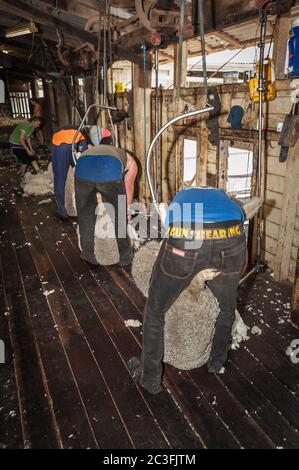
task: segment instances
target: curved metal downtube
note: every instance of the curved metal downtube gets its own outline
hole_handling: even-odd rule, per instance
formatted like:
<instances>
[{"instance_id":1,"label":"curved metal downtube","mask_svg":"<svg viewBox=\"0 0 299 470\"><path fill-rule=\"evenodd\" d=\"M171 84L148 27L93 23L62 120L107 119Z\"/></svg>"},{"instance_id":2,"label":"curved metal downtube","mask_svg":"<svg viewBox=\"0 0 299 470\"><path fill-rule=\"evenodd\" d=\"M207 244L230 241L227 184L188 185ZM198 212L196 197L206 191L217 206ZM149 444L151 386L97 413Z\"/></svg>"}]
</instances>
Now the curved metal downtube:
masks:
<instances>
[{"instance_id":1,"label":"curved metal downtube","mask_svg":"<svg viewBox=\"0 0 299 470\"><path fill-rule=\"evenodd\" d=\"M206 107L199 110L189 112L178 116L174 118L163 126L159 131L154 137L150 145L147 153L146 162L146 171L149 187L155 208L159 215L160 216L159 208L154 191L152 183L150 168L151 163L152 151L157 140L166 129L173 124L178 121L185 118L202 114L212 111L214 108L208 105Z\"/></svg>"},{"instance_id":2,"label":"curved metal downtube","mask_svg":"<svg viewBox=\"0 0 299 470\"><path fill-rule=\"evenodd\" d=\"M72 156L75 167L76 165L77 159L76 157L75 144L77 137L84 126L85 121L91 109L95 107L98 108L103 108L108 110L108 113L114 142L116 143L116 138L115 134L111 115L110 110L117 110L117 108L103 105L93 104L88 107L88 108L73 138L72 143Z\"/></svg>"}]
</instances>

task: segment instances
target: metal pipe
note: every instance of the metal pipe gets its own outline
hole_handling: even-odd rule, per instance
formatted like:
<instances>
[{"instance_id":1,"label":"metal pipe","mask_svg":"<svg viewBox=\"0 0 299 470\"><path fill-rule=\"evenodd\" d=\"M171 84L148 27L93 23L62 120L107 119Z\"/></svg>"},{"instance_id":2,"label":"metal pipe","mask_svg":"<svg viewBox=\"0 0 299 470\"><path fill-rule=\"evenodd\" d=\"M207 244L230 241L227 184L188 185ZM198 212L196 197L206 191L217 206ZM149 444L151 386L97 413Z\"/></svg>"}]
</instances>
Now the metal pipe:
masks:
<instances>
[{"instance_id":1,"label":"metal pipe","mask_svg":"<svg viewBox=\"0 0 299 470\"><path fill-rule=\"evenodd\" d=\"M185 118L194 116L208 112L212 111L214 108L211 106L209 106L204 108L186 113L175 117L170 121L164 125L154 137L150 145L147 153L146 162L146 170L149 187L155 208L159 215L160 215L158 204L155 195L153 188L150 170L151 164L151 159L152 151L157 140L166 129L173 124L178 121Z\"/></svg>"},{"instance_id":2,"label":"metal pipe","mask_svg":"<svg viewBox=\"0 0 299 470\"><path fill-rule=\"evenodd\" d=\"M103 105L106 106L107 104L107 39L106 35L107 31L106 19L107 17L106 15L107 11L105 11L103 22Z\"/></svg>"},{"instance_id":3,"label":"metal pipe","mask_svg":"<svg viewBox=\"0 0 299 470\"><path fill-rule=\"evenodd\" d=\"M96 104L94 104L89 106L73 138L72 143L72 156L75 167L77 162L75 147L75 144L77 137L79 134L91 109L95 107L100 108L108 109L108 111L111 118L110 111L111 110L117 110L117 108L113 107ZM115 131L114 133L114 129L113 125L111 131L112 129L113 138L114 142L116 142ZM112 118L111 121L112 123Z\"/></svg>"},{"instance_id":4,"label":"metal pipe","mask_svg":"<svg viewBox=\"0 0 299 470\"><path fill-rule=\"evenodd\" d=\"M264 82L264 59L265 41L267 25L267 8L270 3L273 3L273 0L266 2L260 11L260 23L261 21L260 40L259 74L258 81L259 104L258 125L258 151L256 175L257 196L261 196L261 184L262 180L261 178L262 172L263 142L262 134L263 124L263 104ZM240 280L239 284L241 284L253 274L259 271L261 264L261 226L262 214L260 209L257 215L257 228L256 251L256 257L257 257L255 266Z\"/></svg>"},{"instance_id":5,"label":"metal pipe","mask_svg":"<svg viewBox=\"0 0 299 470\"><path fill-rule=\"evenodd\" d=\"M110 78L111 98L111 102L116 105L115 96L114 98L113 78L113 67L112 48L112 40L111 21L111 9L110 0L108 3L108 31L109 51L109 58Z\"/></svg>"},{"instance_id":6,"label":"metal pipe","mask_svg":"<svg viewBox=\"0 0 299 470\"><path fill-rule=\"evenodd\" d=\"M259 46L260 50L259 61L259 71L258 82L259 102L258 127L258 147L257 170L256 185L257 183L257 196L261 197L261 185L262 181L261 177L262 173L263 147L263 138L262 134L263 126L263 105L264 83L264 62L265 40L266 31L267 23L267 14L266 9L269 2L261 9L261 15L260 22L261 20L260 41ZM261 261L261 218L262 220L261 209L257 216L257 264L259 265Z\"/></svg>"}]
</instances>

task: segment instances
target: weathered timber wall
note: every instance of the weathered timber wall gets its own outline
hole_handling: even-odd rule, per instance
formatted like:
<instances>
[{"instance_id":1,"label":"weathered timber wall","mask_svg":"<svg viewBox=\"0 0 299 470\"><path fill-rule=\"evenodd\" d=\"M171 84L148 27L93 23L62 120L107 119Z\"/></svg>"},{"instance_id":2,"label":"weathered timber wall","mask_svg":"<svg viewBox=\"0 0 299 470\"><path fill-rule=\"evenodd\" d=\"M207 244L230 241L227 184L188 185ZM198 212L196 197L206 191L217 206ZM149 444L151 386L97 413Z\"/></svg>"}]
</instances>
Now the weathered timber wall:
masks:
<instances>
[{"instance_id":1,"label":"weathered timber wall","mask_svg":"<svg viewBox=\"0 0 299 470\"><path fill-rule=\"evenodd\" d=\"M278 158L280 150L278 143L279 133L276 132L277 124L283 122L285 115L290 112L297 82L289 80L281 80L276 82L277 88L277 99L264 105L264 127L269 130L264 134L265 170L265 187L264 220L262 252L263 258L276 273L279 280L294 280L299 242L299 206L297 197L296 202L295 218L291 227L292 233L287 235L287 243L292 243L288 253L288 269L281 270L276 267L283 261L277 258L278 241L284 235L282 224L285 220L285 211L289 211L290 207L284 207L283 202L286 197L291 176L296 169L295 165L296 157L288 159L286 163L280 163ZM208 140L209 131L206 126L205 118L201 118L179 122L163 134L158 145L159 153L159 164L161 171L159 182L159 190L160 200L168 202L181 187L183 162L182 149L183 137L196 138L198 146L196 185L205 184L216 186L221 186L220 148L211 144ZM221 141L252 143L253 148L257 149L257 119L258 111L257 106L253 106L250 100L247 83L217 86L221 101L221 112L219 119ZM202 88L182 88L179 106L174 101L173 90L161 90L159 97L159 128L175 116L175 109L186 109L190 111L202 107L204 99ZM118 125L121 145L134 152L133 125L133 118ZM230 108L235 105L240 105L244 108L243 131L238 131L229 130L231 126L227 121ZM143 113L143 109L135 109L129 94L125 93L118 98L122 108L138 114ZM153 91L151 112L152 120L152 128L154 131L154 93ZM135 155L141 163L143 156ZM280 257L284 256L285 250L280 250Z\"/></svg>"}]
</instances>

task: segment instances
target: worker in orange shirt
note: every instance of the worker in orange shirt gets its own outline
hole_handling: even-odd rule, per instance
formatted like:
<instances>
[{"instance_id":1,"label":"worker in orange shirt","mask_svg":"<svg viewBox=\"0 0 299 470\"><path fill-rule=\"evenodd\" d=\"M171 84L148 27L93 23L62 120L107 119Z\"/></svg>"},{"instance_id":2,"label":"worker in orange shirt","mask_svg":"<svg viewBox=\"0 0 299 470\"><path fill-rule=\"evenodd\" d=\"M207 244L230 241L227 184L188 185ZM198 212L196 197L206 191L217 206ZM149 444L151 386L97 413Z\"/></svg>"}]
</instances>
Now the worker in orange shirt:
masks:
<instances>
[{"instance_id":1,"label":"worker in orange shirt","mask_svg":"<svg viewBox=\"0 0 299 470\"><path fill-rule=\"evenodd\" d=\"M68 215L65 208L65 185L70 165L73 165L72 150L72 143L77 130L72 126L64 126L53 134L52 143L52 163L54 178L54 190L57 206L56 218L67 221ZM88 147L87 142L83 134L79 132L76 138L75 147L76 152L84 152Z\"/></svg>"}]
</instances>

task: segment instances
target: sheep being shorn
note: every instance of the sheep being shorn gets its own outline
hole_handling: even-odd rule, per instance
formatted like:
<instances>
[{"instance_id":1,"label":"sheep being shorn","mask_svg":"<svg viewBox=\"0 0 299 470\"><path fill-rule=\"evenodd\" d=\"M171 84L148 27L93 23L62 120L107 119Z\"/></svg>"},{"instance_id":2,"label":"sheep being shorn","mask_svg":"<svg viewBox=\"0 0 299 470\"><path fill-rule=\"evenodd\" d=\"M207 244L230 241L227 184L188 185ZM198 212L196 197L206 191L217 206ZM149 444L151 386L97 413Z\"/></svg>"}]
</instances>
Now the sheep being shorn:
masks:
<instances>
[{"instance_id":1,"label":"sheep being shorn","mask_svg":"<svg viewBox=\"0 0 299 470\"><path fill-rule=\"evenodd\" d=\"M95 237L95 256L98 263L102 265L111 265L119 262L119 255L118 248L115 236L115 231L110 217L102 203L101 195L98 193L97 198L98 205L96 211L97 216L94 235ZM76 216L77 214L75 200L74 177L74 169L70 168L69 170L65 188L65 204L66 210L69 216ZM80 249L80 239L79 226L77 226L78 243Z\"/></svg>"},{"instance_id":2,"label":"sheep being shorn","mask_svg":"<svg viewBox=\"0 0 299 470\"><path fill-rule=\"evenodd\" d=\"M164 340L164 361L180 369L186 370L199 367L206 363L210 353L212 340L214 333L215 322L219 312L218 304L210 289L205 286L205 281L212 278L217 274L212 270L207 269L197 274L193 279L189 287L184 290L173 305L168 311L165 317ZM157 241L153 241L141 247L139 251L135 254L132 267L132 275L138 287L145 296L147 296L152 268L159 250L160 245ZM233 342L236 346L241 341L247 337L247 329L236 311L236 320L233 330Z\"/></svg>"},{"instance_id":3,"label":"sheep being shorn","mask_svg":"<svg viewBox=\"0 0 299 470\"><path fill-rule=\"evenodd\" d=\"M94 234L95 238L95 257L98 263L102 265L111 265L119 262L119 253L115 235L115 230L112 221L103 204L101 196L98 192L97 197L97 204L96 213L97 215ZM65 190L65 204L66 210L69 216L77 216L75 200L74 179L74 172L73 168L70 168L68 174ZM138 236L132 226L128 225L128 235L134 248L137 249L142 241ZM80 243L79 225L77 226L78 242L79 247L81 250Z\"/></svg>"},{"instance_id":4,"label":"sheep being shorn","mask_svg":"<svg viewBox=\"0 0 299 470\"><path fill-rule=\"evenodd\" d=\"M205 270L195 276L189 287L185 289L166 314L164 337L165 342L164 361L180 369L191 369L205 364L209 356L214 331L214 327L219 311L217 302L212 293L205 285L205 281L213 278L216 273L212 270ZM95 229L95 256L99 264L110 265L119 262L119 254L112 222L102 203L100 195L98 194L97 218ZM151 241L139 249L135 254L132 266L132 275L140 291L147 296L153 266L161 244L156 241ZM246 339L246 327L238 315L234 327L233 345L235 349L241 340ZM134 246L140 242L133 228L129 225L128 232ZM71 177L67 183L67 191L73 192ZM65 200L73 204L74 198L69 197ZM80 247L80 238L78 232L79 245ZM70 207L66 205L68 212Z\"/></svg>"},{"instance_id":5,"label":"sheep being shorn","mask_svg":"<svg viewBox=\"0 0 299 470\"><path fill-rule=\"evenodd\" d=\"M103 204L99 192L97 195L98 205L96 209L97 216L96 221L94 233L95 241L95 245L94 251L95 257L97 261L100 265L111 265L115 264L119 262L119 252L117 243L115 235L115 230L112 221ZM80 239L79 225L77 226L78 244L81 251Z\"/></svg>"}]
</instances>

